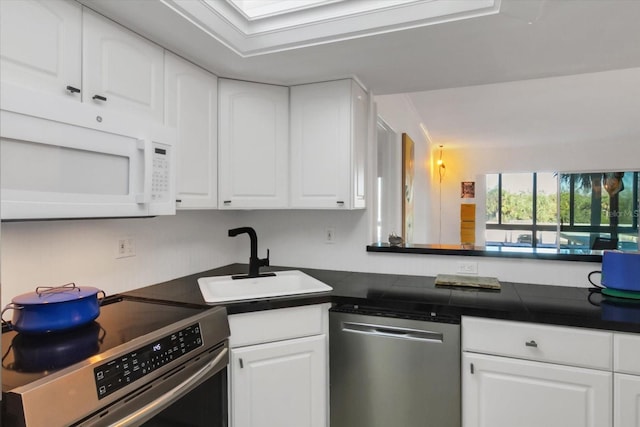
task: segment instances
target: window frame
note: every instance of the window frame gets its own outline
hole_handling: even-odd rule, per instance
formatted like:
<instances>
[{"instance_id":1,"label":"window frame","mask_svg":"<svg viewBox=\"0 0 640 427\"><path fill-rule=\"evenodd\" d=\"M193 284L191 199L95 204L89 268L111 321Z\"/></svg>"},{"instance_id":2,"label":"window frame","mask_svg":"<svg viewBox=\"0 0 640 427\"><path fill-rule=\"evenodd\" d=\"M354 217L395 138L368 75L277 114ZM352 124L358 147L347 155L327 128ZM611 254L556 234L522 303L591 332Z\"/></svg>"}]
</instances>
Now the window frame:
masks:
<instances>
[{"instance_id":1,"label":"window frame","mask_svg":"<svg viewBox=\"0 0 640 427\"><path fill-rule=\"evenodd\" d=\"M611 227L608 225L575 225L575 177L580 174L576 173L560 174L557 175L571 175L569 195L569 224L564 224L559 222L559 231L574 232L607 234L611 233ZM632 186L632 212L636 213L632 215L632 222L631 226L624 226L618 225L617 230L618 234L638 234L639 191L638 186L639 186L640 172L636 171L626 171L623 173L633 173ZM558 197L560 201L560 186L558 192Z\"/></svg>"},{"instance_id":2,"label":"window frame","mask_svg":"<svg viewBox=\"0 0 640 427\"><path fill-rule=\"evenodd\" d=\"M502 189L503 185L502 178L503 173L498 173L498 223L489 223L485 221L485 230L507 230L530 231L532 236L531 247L536 249L538 246L537 235L539 231L558 231L559 218L556 214L556 224L538 224L537 217L537 203L538 199L537 188L538 187L537 172L531 173L531 178L533 182L532 189L532 224L507 224L503 223L502 212ZM499 246L497 245L486 245L489 246Z\"/></svg>"},{"instance_id":3,"label":"window frame","mask_svg":"<svg viewBox=\"0 0 640 427\"><path fill-rule=\"evenodd\" d=\"M537 217L538 186L537 171L530 174L533 182L532 189L532 224L505 224L502 217L503 203L502 192L503 186L502 177L503 173L497 173L498 179L498 208L497 223L492 223L485 221L485 230L514 230L531 232L532 239L530 247L538 248L537 234L541 231L556 231L559 236L559 232L570 232L596 234L611 234L611 227L607 225L575 225L575 191L576 187L575 178L579 173L557 173L558 183L556 192L558 205L556 215L556 224L551 225L545 224L538 224ZM617 226L617 234L638 234L639 211L640 205L639 197L640 171L624 171L633 174L632 183L632 225ZM561 195L560 180L562 175L570 175L569 194L569 224L562 224L560 216L560 205ZM484 243L488 246L500 246L490 244ZM556 248L561 248L559 241Z\"/></svg>"}]
</instances>

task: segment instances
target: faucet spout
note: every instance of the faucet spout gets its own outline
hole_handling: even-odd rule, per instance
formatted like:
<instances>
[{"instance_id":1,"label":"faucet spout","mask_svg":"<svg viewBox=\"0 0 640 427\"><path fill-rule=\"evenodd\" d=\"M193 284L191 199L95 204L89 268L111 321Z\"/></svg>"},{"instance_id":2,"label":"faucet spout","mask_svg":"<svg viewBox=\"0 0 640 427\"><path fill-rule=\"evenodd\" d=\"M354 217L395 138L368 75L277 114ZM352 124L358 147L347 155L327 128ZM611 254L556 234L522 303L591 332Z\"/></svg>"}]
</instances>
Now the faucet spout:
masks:
<instances>
[{"instance_id":1,"label":"faucet spout","mask_svg":"<svg viewBox=\"0 0 640 427\"><path fill-rule=\"evenodd\" d=\"M267 258L261 259L257 256L258 248L257 235L255 231L252 227L240 227L228 230L228 234L230 237L234 237L240 234L248 234L250 239L250 251L249 270L249 274L245 276L233 276L233 278L250 278L259 277L265 275L271 276L274 274L260 274L259 270L261 266L269 266L269 250L267 250Z\"/></svg>"}]
</instances>

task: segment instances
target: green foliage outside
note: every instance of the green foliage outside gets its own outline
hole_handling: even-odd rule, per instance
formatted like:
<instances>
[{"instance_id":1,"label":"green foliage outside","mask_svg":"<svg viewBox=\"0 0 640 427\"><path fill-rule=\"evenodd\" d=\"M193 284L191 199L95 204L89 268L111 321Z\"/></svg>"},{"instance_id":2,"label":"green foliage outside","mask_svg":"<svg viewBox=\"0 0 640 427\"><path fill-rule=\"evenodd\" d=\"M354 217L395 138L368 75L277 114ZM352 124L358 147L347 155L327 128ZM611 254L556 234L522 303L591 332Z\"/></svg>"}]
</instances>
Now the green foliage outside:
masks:
<instances>
[{"instance_id":1,"label":"green foliage outside","mask_svg":"<svg viewBox=\"0 0 640 427\"><path fill-rule=\"evenodd\" d=\"M521 224L532 223L533 219L532 209L533 203L533 195L529 192L514 193L503 190L502 195L502 224ZM601 224L590 224L591 219L592 199L591 188L583 187L576 188L574 195L574 225L609 225L609 210L610 202L609 197L604 190L600 200L601 206L594 207L601 210ZM537 224L557 224L557 194L537 194ZM618 214L619 226L631 226L634 214L633 207L633 201L632 180L625 177L625 189L618 194L619 200L619 209ZM487 191L486 208L486 222L498 224L498 188L494 188ZM560 205L560 216L561 224L568 225L570 216L570 197L568 185L561 184Z\"/></svg>"},{"instance_id":2,"label":"green foliage outside","mask_svg":"<svg viewBox=\"0 0 640 427\"><path fill-rule=\"evenodd\" d=\"M524 192L514 193L502 190L502 224L521 224L532 223L533 219L533 195L529 192ZM557 224L557 194L539 194L537 197L538 206L537 211L537 224ZM487 223L498 223L498 188L488 190L486 203L487 205Z\"/></svg>"},{"instance_id":3,"label":"green foliage outside","mask_svg":"<svg viewBox=\"0 0 640 427\"><path fill-rule=\"evenodd\" d=\"M610 223L610 197L604 189L601 190L601 198L593 198L591 186L587 183L581 183L576 188L574 195L574 225L597 226L608 226ZM617 215L619 220L617 226L631 226L633 222L634 211L633 208L633 173L626 173L623 179L624 181L625 189L618 194L619 205ZM560 218L562 224L569 224L570 206L570 190L567 179L564 179L570 175L563 175L561 181L560 208ZM591 224L591 213L592 207L601 211L600 224ZM599 201L599 205L592 206Z\"/></svg>"}]
</instances>

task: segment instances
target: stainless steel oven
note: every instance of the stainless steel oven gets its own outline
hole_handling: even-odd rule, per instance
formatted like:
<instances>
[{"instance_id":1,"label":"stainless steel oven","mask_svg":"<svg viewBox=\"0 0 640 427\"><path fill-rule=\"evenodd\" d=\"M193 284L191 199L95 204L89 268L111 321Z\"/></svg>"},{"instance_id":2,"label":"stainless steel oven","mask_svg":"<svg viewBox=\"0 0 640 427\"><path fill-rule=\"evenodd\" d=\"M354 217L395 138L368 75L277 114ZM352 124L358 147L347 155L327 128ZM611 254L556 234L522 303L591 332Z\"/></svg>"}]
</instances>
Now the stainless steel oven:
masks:
<instances>
[{"instance_id":1,"label":"stainless steel oven","mask_svg":"<svg viewBox=\"0 0 640 427\"><path fill-rule=\"evenodd\" d=\"M229 328L225 309L172 304L156 301L118 297L109 299L101 308L100 316L90 324L68 332L31 336L8 332L2 334L3 425L36 427L75 426L197 426L227 427L227 376Z\"/></svg>"}]
</instances>

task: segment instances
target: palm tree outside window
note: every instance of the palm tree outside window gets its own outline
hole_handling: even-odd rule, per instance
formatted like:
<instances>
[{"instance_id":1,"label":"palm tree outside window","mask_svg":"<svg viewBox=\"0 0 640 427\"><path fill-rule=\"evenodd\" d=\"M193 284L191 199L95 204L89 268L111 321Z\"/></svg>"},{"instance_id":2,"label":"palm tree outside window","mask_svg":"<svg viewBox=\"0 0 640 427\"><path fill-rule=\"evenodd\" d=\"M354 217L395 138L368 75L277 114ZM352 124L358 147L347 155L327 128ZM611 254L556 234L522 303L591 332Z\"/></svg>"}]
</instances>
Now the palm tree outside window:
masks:
<instances>
[{"instance_id":1,"label":"palm tree outside window","mask_svg":"<svg viewBox=\"0 0 640 427\"><path fill-rule=\"evenodd\" d=\"M560 230L563 237L560 248L572 248L577 247L593 249L607 249L638 250L639 172L606 172L602 173L560 174Z\"/></svg>"},{"instance_id":2,"label":"palm tree outside window","mask_svg":"<svg viewBox=\"0 0 640 427\"><path fill-rule=\"evenodd\" d=\"M624 250L638 250L638 228L639 172L600 172L596 173L567 174L545 173L493 174L487 175L486 216L486 246L495 246L591 250L616 248Z\"/></svg>"}]
</instances>

